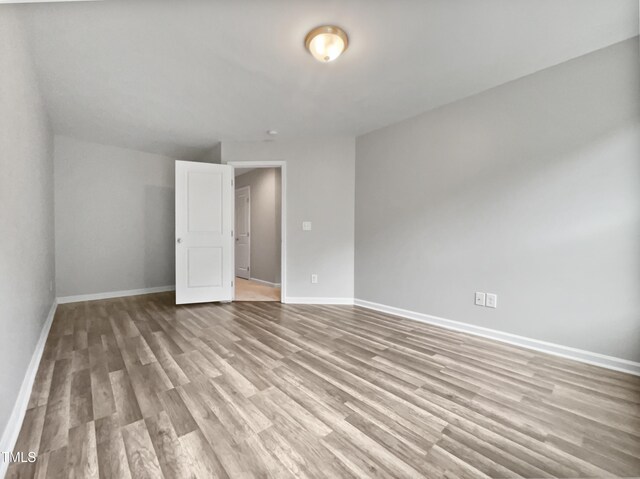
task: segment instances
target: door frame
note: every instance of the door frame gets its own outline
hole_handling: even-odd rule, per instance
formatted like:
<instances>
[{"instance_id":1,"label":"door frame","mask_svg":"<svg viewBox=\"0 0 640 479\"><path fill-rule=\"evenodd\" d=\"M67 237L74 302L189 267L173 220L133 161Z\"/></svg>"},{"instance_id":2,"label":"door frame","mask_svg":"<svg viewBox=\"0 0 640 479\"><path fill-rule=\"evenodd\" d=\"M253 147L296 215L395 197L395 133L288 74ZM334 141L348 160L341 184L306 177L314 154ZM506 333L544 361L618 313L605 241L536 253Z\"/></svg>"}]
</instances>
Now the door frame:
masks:
<instances>
[{"instance_id":1,"label":"door frame","mask_svg":"<svg viewBox=\"0 0 640 479\"><path fill-rule=\"evenodd\" d=\"M234 178L234 199L238 192L245 190L247 191L247 196L249 200L248 215L248 231L249 229L248 242L249 249L248 256L248 263L249 279L251 279L251 228L251 189L250 185L244 186L239 188L235 188L235 175ZM234 277L236 276L235 265L235 237L234 240ZM235 229L235 208L236 204L234 202L234 231ZM237 234L237 231L234 232Z\"/></svg>"},{"instance_id":2,"label":"door frame","mask_svg":"<svg viewBox=\"0 0 640 479\"><path fill-rule=\"evenodd\" d=\"M286 294L287 284L286 275L287 267L286 229L287 221L287 199L286 190L287 184L286 165L286 161L274 160L265 160L263 161L231 161L224 163L235 168L280 168L281 172L281 282L281 303L286 303ZM235 256L234 258L234 273L235 271ZM235 298L235 286L234 288L234 300ZM234 207L234 215L235 213L235 205Z\"/></svg>"}]
</instances>

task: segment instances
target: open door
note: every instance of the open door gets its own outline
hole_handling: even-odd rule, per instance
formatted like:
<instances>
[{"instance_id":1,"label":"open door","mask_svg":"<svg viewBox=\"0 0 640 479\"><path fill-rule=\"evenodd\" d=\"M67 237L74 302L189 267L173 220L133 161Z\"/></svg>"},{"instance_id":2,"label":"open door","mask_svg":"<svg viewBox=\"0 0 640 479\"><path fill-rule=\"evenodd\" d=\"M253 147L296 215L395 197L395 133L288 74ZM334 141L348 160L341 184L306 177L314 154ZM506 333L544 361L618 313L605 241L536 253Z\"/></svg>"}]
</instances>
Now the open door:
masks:
<instances>
[{"instance_id":1,"label":"open door","mask_svg":"<svg viewBox=\"0 0 640 479\"><path fill-rule=\"evenodd\" d=\"M176 161L175 187L176 255L176 304L228 301L233 300L234 258L234 234L233 230L234 208L233 167L225 165L183 161Z\"/></svg>"}]
</instances>

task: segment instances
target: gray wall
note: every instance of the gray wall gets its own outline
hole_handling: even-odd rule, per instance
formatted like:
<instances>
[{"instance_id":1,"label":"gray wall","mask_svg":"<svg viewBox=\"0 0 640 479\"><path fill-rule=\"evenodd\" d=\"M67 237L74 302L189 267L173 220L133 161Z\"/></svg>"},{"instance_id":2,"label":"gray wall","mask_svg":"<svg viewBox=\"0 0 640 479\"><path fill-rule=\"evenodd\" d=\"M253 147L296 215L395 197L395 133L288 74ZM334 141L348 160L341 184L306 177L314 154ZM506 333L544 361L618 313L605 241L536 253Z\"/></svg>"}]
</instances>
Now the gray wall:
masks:
<instances>
[{"instance_id":1,"label":"gray wall","mask_svg":"<svg viewBox=\"0 0 640 479\"><path fill-rule=\"evenodd\" d=\"M41 100L22 29L13 6L1 5L0 10L0 366L0 437L4 431L43 325L54 299L53 153L53 141L45 111Z\"/></svg>"},{"instance_id":2,"label":"gray wall","mask_svg":"<svg viewBox=\"0 0 640 479\"><path fill-rule=\"evenodd\" d=\"M175 284L174 211L174 159L163 156L116 147L95 144L56 135L55 144L55 194L57 295L61 297L75 295L168 286Z\"/></svg>"},{"instance_id":3,"label":"gray wall","mask_svg":"<svg viewBox=\"0 0 640 479\"><path fill-rule=\"evenodd\" d=\"M290 141L282 140L267 142L222 142L222 163L236 161L282 160L287 162L286 194L287 208L287 297L352 298L354 281L354 200L355 170L355 139L347 137L333 137ZM307 220L313 223L313 231L302 231L302 222ZM311 284L309 276L313 273L319 274L319 284Z\"/></svg>"},{"instance_id":4,"label":"gray wall","mask_svg":"<svg viewBox=\"0 0 640 479\"><path fill-rule=\"evenodd\" d=\"M252 171L240 175L235 178L235 185L236 189L246 186L250 187L250 273L252 279L257 279L273 283L280 283L281 269L281 181L280 168L258 168Z\"/></svg>"},{"instance_id":5,"label":"gray wall","mask_svg":"<svg viewBox=\"0 0 640 479\"><path fill-rule=\"evenodd\" d=\"M187 161L192 161L208 163L221 164L221 143L217 142L216 144L197 157Z\"/></svg>"},{"instance_id":6,"label":"gray wall","mask_svg":"<svg viewBox=\"0 0 640 479\"><path fill-rule=\"evenodd\" d=\"M640 80L637 37L358 138L356 169L356 297L362 299L640 362ZM475 307L472 300L475 291L498 293L498 309Z\"/></svg>"}]
</instances>

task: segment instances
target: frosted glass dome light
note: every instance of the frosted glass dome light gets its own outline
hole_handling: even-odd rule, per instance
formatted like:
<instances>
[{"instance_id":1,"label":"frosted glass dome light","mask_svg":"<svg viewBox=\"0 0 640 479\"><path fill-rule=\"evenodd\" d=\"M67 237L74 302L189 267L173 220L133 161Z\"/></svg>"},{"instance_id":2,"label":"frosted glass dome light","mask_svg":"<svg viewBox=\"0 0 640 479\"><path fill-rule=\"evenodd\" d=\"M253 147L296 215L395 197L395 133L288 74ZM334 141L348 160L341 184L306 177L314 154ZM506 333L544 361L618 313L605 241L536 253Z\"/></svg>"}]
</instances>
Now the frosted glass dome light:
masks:
<instances>
[{"instance_id":1,"label":"frosted glass dome light","mask_svg":"<svg viewBox=\"0 0 640 479\"><path fill-rule=\"evenodd\" d=\"M333 61L341 55L346 49L348 45L348 38L346 33L338 27L334 26L320 26L309 32L305 40L305 45L308 51L319 61L325 63Z\"/></svg>"}]
</instances>

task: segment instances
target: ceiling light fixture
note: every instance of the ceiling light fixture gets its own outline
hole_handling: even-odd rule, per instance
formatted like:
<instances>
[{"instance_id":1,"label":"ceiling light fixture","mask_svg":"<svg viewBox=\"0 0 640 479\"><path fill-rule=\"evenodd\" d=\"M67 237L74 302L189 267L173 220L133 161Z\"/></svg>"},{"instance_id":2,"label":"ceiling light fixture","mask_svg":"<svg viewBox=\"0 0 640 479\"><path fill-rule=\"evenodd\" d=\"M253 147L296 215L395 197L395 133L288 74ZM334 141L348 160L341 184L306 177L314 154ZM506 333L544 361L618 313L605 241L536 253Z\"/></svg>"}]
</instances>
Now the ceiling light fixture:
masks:
<instances>
[{"instance_id":1,"label":"ceiling light fixture","mask_svg":"<svg viewBox=\"0 0 640 479\"><path fill-rule=\"evenodd\" d=\"M324 63L332 61L339 57L346 49L348 45L348 37L345 31L335 26L326 25L315 28L308 33L305 40L305 45L308 51L319 61Z\"/></svg>"}]
</instances>

